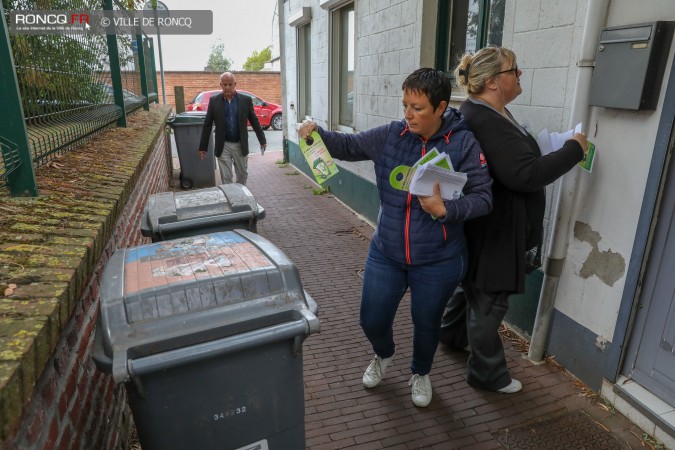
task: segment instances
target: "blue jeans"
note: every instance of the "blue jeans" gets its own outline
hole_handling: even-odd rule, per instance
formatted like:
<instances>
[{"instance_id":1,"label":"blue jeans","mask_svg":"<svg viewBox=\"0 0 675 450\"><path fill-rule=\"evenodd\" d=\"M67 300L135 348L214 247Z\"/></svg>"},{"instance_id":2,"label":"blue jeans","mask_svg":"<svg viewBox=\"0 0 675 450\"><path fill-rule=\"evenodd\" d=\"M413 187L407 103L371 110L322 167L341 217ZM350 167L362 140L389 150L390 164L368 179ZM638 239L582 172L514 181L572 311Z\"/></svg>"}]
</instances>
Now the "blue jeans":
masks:
<instances>
[{"instance_id":1,"label":"blue jeans","mask_svg":"<svg viewBox=\"0 0 675 450\"><path fill-rule=\"evenodd\" d=\"M360 323L376 354L382 358L391 357L395 351L392 326L400 301L409 287L411 295L411 312L414 329L413 336L413 354L411 369L413 374L425 375L430 372L435 352L438 344L441 320L446 303L465 274L467 257L466 249L451 258L428 264L418 265L409 265L395 262L384 255L375 245L371 244L369 254L366 262L360 314Z\"/></svg>"}]
</instances>

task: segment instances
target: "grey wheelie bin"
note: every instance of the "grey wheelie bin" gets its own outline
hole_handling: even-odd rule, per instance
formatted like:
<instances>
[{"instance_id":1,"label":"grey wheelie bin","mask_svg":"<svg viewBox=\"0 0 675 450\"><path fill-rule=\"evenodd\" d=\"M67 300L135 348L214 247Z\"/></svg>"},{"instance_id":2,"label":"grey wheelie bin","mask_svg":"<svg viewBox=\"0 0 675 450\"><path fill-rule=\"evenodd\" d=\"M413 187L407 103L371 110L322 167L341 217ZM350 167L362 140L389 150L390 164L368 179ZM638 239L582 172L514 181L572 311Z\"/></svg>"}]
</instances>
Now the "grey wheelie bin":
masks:
<instances>
[{"instance_id":1,"label":"grey wheelie bin","mask_svg":"<svg viewBox=\"0 0 675 450\"><path fill-rule=\"evenodd\" d=\"M199 111L189 111L178 114L166 121L173 128L176 144L180 167L180 179L181 187L185 189L195 188L212 187L216 185L215 177L216 161L214 153L214 136L212 131L209 141L207 155L202 161L198 153L202 129L207 112Z\"/></svg>"},{"instance_id":2,"label":"grey wheelie bin","mask_svg":"<svg viewBox=\"0 0 675 450\"><path fill-rule=\"evenodd\" d=\"M257 232L257 221L263 219L266 214L264 208L257 203L249 190L243 185L235 183L183 192L164 192L150 196L144 211L141 224L141 232L143 236L151 237L153 242L214 232L241 229Z\"/></svg>"},{"instance_id":3,"label":"grey wheelie bin","mask_svg":"<svg viewBox=\"0 0 675 450\"><path fill-rule=\"evenodd\" d=\"M280 250L266 239L243 229L195 236L117 250L108 262L102 277L99 312L95 335L94 360L99 370L112 375L115 382L124 384L143 450L301 449L305 449L303 361L301 350L305 338L320 330L316 304L303 289L296 267Z\"/></svg>"}]
</instances>

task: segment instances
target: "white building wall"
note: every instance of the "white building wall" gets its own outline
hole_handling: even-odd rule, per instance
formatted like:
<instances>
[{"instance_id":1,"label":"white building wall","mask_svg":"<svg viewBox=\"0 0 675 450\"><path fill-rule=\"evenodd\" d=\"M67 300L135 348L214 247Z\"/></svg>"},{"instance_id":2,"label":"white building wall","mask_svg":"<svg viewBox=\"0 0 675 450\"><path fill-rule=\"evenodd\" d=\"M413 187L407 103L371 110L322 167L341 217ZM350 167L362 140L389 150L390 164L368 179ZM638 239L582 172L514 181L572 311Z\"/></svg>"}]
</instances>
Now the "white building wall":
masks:
<instances>
[{"instance_id":1,"label":"white building wall","mask_svg":"<svg viewBox=\"0 0 675 450\"><path fill-rule=\"evenodd\" d=\"M360 0L355 2L356 27L355 60L355 109L354 123L356 132L379 126L401 118L401 85L407 75L419 67L422 0ZM375 179L374 168L372 162L361 162L357 163L339 162L343 167L374 183Z\"/></svg>"},{"instance_id":2,"label":"white building wall","mask_svg":"<svg viewBox=\"0 0 675 450\"><path fill-rule=\"evenodd\" d=\"M419 0L375 1L364 0L356 3L358 21L357 32L358 36L356 55L357 88L356 93L357 102L355 126L357 131L379 126L401 118L402 111L400 86L407 75L419 67L419 53L421 9Z\"/></svg>"}]
</instances>

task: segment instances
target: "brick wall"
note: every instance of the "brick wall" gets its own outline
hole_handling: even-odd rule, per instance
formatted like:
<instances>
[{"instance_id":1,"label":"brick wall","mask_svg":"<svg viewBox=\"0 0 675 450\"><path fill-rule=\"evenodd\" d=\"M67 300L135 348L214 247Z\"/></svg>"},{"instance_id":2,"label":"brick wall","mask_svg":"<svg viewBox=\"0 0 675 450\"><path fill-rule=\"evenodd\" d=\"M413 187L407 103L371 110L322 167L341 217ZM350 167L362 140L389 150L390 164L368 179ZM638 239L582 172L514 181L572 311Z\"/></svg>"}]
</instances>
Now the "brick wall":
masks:
<instances>
[{"instance_id":1,"label":"brick wall","mask_svg":"<svg viewBox=\"0 0 675 450\"><path fill-rule=\"evenodd\" d=\"M174 86L183 86L186 103L191 101L200 91L220 89L219 84L220 73L212 72L164 72L167 105L175 107ZM239 89L251 92L269 102L281 104L281 77L280 72L233 72ZM158 71L157 76L159 103L162 104L161 79Z\"/></svg>"},{"instance_id":2,"label":"brick wall","mask_svg":"<svg viewBox=\"0 0 675 450\"><path fill-rule=\"evenodd\" d=\"M63 220L64 226L58 233L62 238L46 236L35 238L30 234L12 235L20 242L40 241L41 251L53 254L70 254L69 244L85 250L80 257L49 260L50 272L68 274L70 278L67 284L31 278L33 298L26 296L28 290L19 285L8 300L14 303L34 306L33 317L23 317L24 335L32 333L36 324L43 326L44 331L38 331L25 358L19 358L12 366L1 364L0 377L9 368L16 368L16 375L0 385L0 449L37 449L100 450L129 448L129 412L123 386L114 386L111 377L98 371L91 358L101 276L106 262L116 248L134 246L149 241L140 235L140 220L148 195L169 189L171 149L164 129L168 109L136 113L128 117L128 127L105 132L89 143L103 142L108 152L91 153L87 148L69 153L59 160L59 166L49 167L37 175L41 196L48 203L59 204L72 195L72 206L67 210L90 215L92 220L81 228L96 231L77 233L74 220ZM47 172L64 171L62 177L84 185L81 192L62 191ZM46 309L40 306L39 296L47 297L60 289L67 292L52 301L56 307L53 317L44 317ZM0 197L0 207L11 203L15 211L22 203ZM39 221L49 225L49 214L35 214ZM8 247L0 246L0 257L8 254ZM10 224L6 228L18 230L22 227ZM71 307L67 296L75 294ZM44 226L45 234L50 234L49 226ZM73 268L62 267L67 261ZM24 316L32 310L23 308ZM26 202L27 209L35 202Z\"/></svg>"}]
</instances>

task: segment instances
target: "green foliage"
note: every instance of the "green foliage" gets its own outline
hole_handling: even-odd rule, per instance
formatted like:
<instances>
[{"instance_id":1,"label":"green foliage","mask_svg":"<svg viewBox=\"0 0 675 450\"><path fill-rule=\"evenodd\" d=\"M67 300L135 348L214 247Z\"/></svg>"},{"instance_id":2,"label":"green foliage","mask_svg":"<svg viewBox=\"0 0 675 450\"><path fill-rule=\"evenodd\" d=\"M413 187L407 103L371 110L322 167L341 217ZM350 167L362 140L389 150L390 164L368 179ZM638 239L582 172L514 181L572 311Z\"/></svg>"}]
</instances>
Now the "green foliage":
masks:
<instances>
[{"instance_id":1,"label":"green foliage","mask_svg":"<svg viewBox=\"0 0 675 450\"><path fill-rule=\"evenodd\" d=\"M94 104L101 96L101 87L100 74L105 71L108 64L107 42L104 35L38 35L10 34L10 41L24 112L27 118L56 113ZM10 10L50 9L57 10L101 10L101 0L45 0L41 2L36 0L3 0L3 7L6 13ZM122 64L133 64L133 56L129 47L128 55L124 55L123 47L130 46L130 38L121 37L124 42L120 45ZM133 1L125 0L126 4L133 4Z\"/></svg>"},{"instance_id":2,"label":"green foliage","mask_svg":"<svg viewBox=\"0 0 675 450\"><path fill-rule=\"evenodd\" d=\"M490 5L490 11L488 27L488 33L480 40L478 34L478 27L482 12L471 8L468 13L467 30L467 39L476 42L477 48L467 48L466 51L473 52L479 50L481 46L490 45L501 45L504 22L505 0L493 0ZM484 38L485 42L481 43Z\"/></svg>"},{"instance_id":3,"label":"green foliage","mask_svg":"<svg viewBox=\"0 0 675 450\"><path fill-rule=\"evenodd\" d=\"M224 72L229 71L232 65L232 60L224 56L224 51L225 47L223 42L219 39L212 46L208 61L206 66L206 70L217 72Z\"/></svg>"},{"instance_id":4,"label":"green foliage","mask_svg":"<svg viewBox=\"0 0 675 450\"><path fill-rule=\"evenodd\" d=\"M658 442L648 434L643 432L642 436L643 442L648 444L650 448L654 449L655 450L667 450L664 444L662 444Z\"/></svg>"},{"instance_id":5,"label":"green foliage","mask_svg":"<svg viewBox=\"0 0 675 450\"><path fill-rule=\"evenodd\" d=\"M330 187L328 186L322 186L318 189L312 189L313 196L314 195L325 195L330 194Z\"/></svg>"},{"instance_id":6,"label":"green foliage","mask_svg":"<svg viewBox=\"0 0 675 450\"><path fill-rule=\"evenodd\" d=\"M265 62L271 61L271 45L259 52L255 51L249 56L243 66L244 71L259 71L263 69Z\"/></svg>"}]
</instances>

